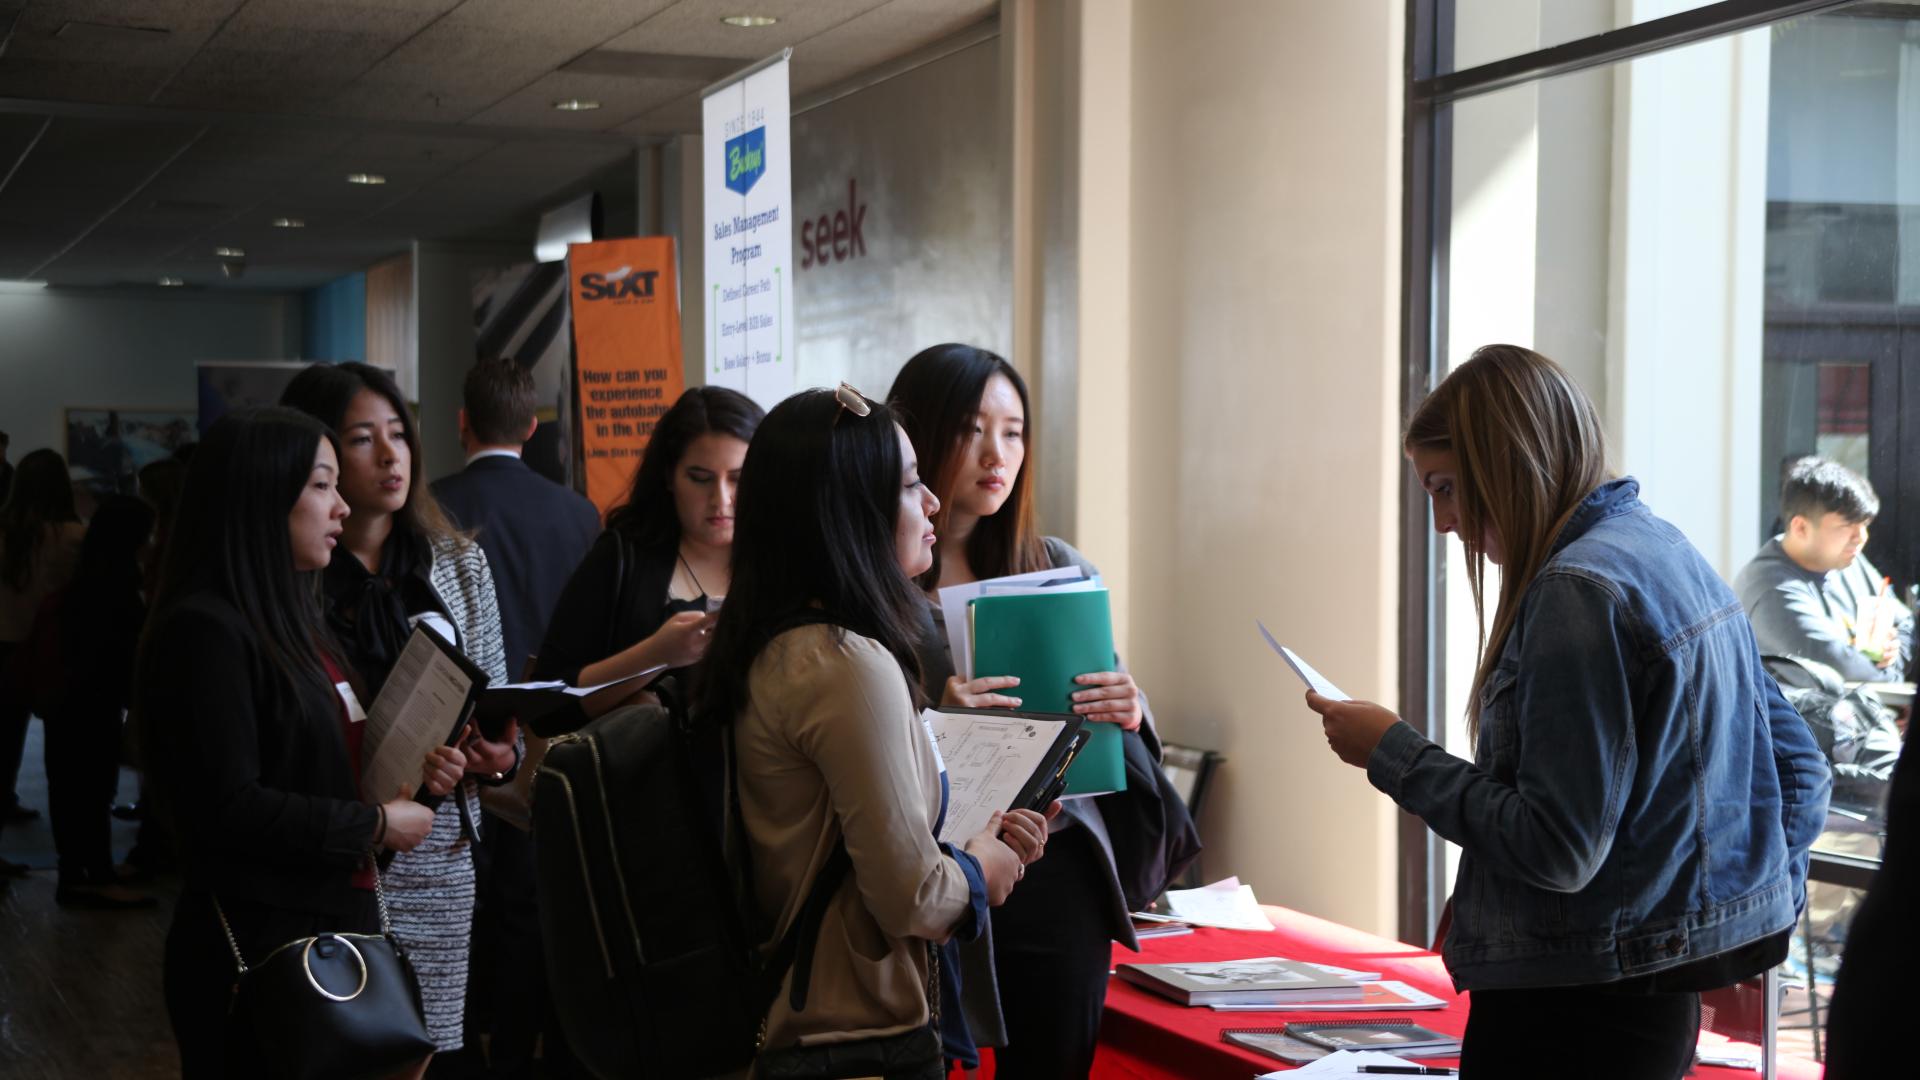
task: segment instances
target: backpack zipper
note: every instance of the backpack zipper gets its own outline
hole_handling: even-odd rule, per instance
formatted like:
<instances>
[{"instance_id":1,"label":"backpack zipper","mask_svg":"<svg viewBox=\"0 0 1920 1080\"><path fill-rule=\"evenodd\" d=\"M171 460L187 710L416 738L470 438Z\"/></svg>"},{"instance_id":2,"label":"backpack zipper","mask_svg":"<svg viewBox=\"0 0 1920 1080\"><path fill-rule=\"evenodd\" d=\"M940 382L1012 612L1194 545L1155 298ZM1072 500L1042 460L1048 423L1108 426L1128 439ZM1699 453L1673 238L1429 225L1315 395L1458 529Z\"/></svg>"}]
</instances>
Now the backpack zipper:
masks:
<instances>
[{"instance_id":1,"label":"backpack zipper","mask_svg":"<svg viewBox=\"0 0 1920 1080\"><path fill-rule=\"evenodd\" d=\"M584 847L576 801L571 783L563 773L548 767L544 762L536 772L536 777L550 777L558 782L566 798L569 816L572 824L576 850L580 864L587 902L602 956L607 979L611 981L615 976L594 893L588 859ZM565 741L574 741L576 736L564 735L551 740L549 746Z\"/></svg>"}]
</instances>

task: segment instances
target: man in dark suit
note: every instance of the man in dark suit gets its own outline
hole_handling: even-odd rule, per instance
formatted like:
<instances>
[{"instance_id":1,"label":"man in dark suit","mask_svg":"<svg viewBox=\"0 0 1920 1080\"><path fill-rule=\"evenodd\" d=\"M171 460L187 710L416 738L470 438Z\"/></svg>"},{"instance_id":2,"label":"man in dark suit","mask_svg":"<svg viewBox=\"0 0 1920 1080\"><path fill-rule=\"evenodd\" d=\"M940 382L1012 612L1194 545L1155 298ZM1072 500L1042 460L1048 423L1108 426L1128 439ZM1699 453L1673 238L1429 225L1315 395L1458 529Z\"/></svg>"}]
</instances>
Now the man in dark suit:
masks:
<instances>
[{"instance_id":1,"label":"man in dark suit","mask_svg":"<svg viewBox=\"0 0 1920 1080\"><path fill-rule=\"evenodd\" d=\"M507 359L478 362L466 377L459 428L468 463L461 472L434 482L432 492L460 527L475 531L494 578L509 673L518 678L544 636L547 623L565 583L589 550L601 526L598 511L585 497L537 474L521 460L521 451L537 426L534 385L530 372ZM538 920L532 838L511 824L486 813L481 846L480 908L474 929L475 975L469 995L469 1030L465 1063L442 1062L444 1075L477 1075L478 1032L489 1031L490 1077L533 1077L534 1045L544 1026L547 1075L562 1075L567 1057L556 1024L550 1023Z\"/></svg>"},{"instance_id":2,"label":"man in dark suit","mask_svg":"<svg viewBox=\"0 0 1920 1080\"><path fill-rule=\"evenodd\" d=\"M509 360L478 362L466 377L458 428L468 461L463 471L433 482L432 492L461 528L475 530L491 569L500 608L508 672L517 678L544 636L551 611L569 577L590 548L600 528L599 512L585 497L537 474L521 460L521 451L537 425L534 388L530 372Z\"/></svg>"}]
</instances>

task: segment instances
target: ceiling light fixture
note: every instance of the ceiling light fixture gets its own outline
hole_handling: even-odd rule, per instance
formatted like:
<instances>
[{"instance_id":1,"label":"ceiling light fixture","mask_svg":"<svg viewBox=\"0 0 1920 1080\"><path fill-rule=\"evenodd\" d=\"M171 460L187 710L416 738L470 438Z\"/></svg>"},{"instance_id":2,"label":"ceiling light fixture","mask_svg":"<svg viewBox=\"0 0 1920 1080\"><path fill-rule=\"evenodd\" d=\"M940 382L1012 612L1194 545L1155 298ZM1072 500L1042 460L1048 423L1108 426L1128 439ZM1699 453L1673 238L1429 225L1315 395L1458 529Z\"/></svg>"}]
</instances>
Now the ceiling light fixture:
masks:
<instances>
[{"instance_id":1,"label":"ceiling light fixture","mask_svg":"<svg viewBox=\"0 0 1920 1080\"><path fill-rule=\"evenodd\" d=\"M739 28L759 28L774 25L779 21L776 17L760 15L733 15L724 17L721 20L724 24Z\"/></svg>"},{"instance_id":2,"label":"ceiling light fixture","mask_svg":"<svg viewBox=\"0 0 1920 1080\"><path fill-rule=\"evenodd\" d=\"M351 173L346 178L347 182L354 184L367 185L381 185L386 183L385 175L368 173Z\"/></svg>"},{"instance_id":3,"label":"ceiling light fixture","mask_svg":"<svg viewBox=\"0 0 1920 1080\"><path fill-rule=\"evenodd\" d=\"M243 249L236 247L223 246L215 248L213 253L216 257L237 259L244 258L246 253Z\"/></svg>"},{"instance_id":4,"label":"ceiling light fixture","mask_svg":"<svg viewBox=\"0 0 1920 1080\"><path fill-rule=\"evenodd\" d=\"M601 103L596 100L572 98L552 102L552 106L555 110L570 112L592 111L601 108Z\"/></svg>"},{"instance_id":5,"label":"ceiling light fixture","mask_svg":"<svg viewBox=\"0 0 1920 1080\"><path fill-rule=\"evenodd\" d=\"M271 220L270 224L274 227L281 228L301 228L306 225L303 219L287 217L276 217Z\"/></svg>"},{"instance_id":6,"label":"ceiling light fixture","mask_svg":"<svg viewBox=\"0 0 1920 1080\"><path fill-rule=\"evenodd\" d=\"M163 276L157 279L157 284L164 287L178 287L186 285L184 280L180 278L171 276Z\"/></svg>"}]
</instances>

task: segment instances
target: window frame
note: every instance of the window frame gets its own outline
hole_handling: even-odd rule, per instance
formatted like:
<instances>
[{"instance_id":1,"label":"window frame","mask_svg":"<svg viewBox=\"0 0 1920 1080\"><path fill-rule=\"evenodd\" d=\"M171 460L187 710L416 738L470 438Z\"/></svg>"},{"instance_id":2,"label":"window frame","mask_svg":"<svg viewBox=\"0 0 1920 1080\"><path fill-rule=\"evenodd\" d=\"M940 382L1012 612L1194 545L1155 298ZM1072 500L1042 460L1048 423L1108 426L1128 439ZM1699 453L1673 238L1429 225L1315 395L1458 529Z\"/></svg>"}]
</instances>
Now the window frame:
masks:
<instances>
[{"instance_id":1,"label":"window frame","mask_svg":"<svg viewBox=\"0 0 1920 1080\"><path fill-rule=\"evenodd\" d=\"M1448 275L1452 193L1453 105L1461 100L1558 76L1619 63L1794 18L1846 7L1872 9L1858 0L1725 0L1456 72L1452 68L1456 0L1407 0L1406 56L1404 66L1402 249L1402 423L1434 384L1447 354ZM1401 470L1400 716L1424 736L1437 740L1443 731L1444 636L1438 631L1446 582L1444 554L1429 526L1426 496L1408 470ZM1403 941L1423 947L1432 945L1448 890L1442 841L1416 817L1403 812L1398 822L1398 932ZM1813 853L1811 878L1863 889L1873 874L1869 860Z\"/></svg>"}]
</instances>

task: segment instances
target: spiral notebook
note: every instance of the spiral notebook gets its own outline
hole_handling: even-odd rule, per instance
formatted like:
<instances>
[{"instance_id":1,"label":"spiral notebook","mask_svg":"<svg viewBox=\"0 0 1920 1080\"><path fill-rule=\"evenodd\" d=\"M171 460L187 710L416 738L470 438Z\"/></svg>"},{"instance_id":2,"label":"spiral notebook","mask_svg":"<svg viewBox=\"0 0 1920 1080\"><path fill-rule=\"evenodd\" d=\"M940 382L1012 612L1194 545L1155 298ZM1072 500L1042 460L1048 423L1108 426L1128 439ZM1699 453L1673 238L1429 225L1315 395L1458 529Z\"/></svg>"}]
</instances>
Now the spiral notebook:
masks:
<instances>
[{"instance_id":1,"label":"spiral notebook","mask_svg":"<svg viewBox=\"0 0 1920 1080\"><path fill-rule=\"evenodd\" d=\"M1340 1050L1366 1050L1413 1058L1452 1058L1460 1055L1460 1038L1431 1030L1409 1021L1384 1020L1363 1022L1307 1022L1268 1027L1229 1029L1221 1031L1221 1040L1292 1064L1310 1062Z\"/></svg>"}]
</instances>

